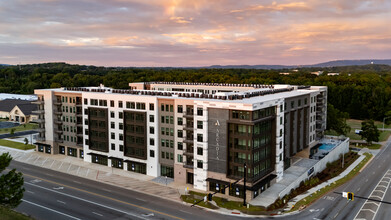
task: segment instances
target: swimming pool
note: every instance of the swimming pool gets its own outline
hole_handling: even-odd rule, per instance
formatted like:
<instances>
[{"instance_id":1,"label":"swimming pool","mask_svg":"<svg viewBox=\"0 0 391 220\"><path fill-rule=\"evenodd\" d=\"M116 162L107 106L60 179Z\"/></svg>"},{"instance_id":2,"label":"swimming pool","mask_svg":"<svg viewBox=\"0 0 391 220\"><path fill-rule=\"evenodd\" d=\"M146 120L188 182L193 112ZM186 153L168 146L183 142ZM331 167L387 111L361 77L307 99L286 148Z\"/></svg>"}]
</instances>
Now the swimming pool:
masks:
<instances>
[{"instance_id":1,"label":"swimming pool","mask_svg":"<svg viewBox=\"0 0 391 220\"><path fill-rule=\"evenodd\" d=\"M336 145L330 144L323 144L318 148L321 150L331 151L335 146Z\"/></svg>"},{"instance_id":2,"label":"swimming pool","mask_svg":"<svg viewBox=\"0 0 391 220\"><path fill-rule=\"evenodd\" d=\"M19 124L12 122L0 122L0 128L11 128L16 126Z\"/></svg>"}]
</instances>

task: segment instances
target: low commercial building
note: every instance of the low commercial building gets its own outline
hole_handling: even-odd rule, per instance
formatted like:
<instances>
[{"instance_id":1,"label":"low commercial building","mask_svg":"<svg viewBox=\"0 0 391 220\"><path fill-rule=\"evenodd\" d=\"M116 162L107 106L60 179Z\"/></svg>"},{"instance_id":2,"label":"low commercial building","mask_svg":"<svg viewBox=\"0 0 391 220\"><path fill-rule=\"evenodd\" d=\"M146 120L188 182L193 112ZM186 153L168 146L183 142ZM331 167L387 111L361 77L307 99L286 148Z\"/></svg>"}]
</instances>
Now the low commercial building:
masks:
<instances>
[{"instance_id":1,"label":"low commercial building","mask_svg":"<svg viewBox=\"0 0 391 220\"><path fill-rule=\"evenodd\" d=\"M245 186L248 198L256 197L272 184L281 180L285 170L289 168L294 155L310 156L311 150L323 136L326 127L327 97L327 87L279 85L237 84L153 82L149 83L129 83L130 90L111 89L102 85L98 87L66 88L36 90L40 126L37 146L37 150L44 153L68 155L81 158L85 161L157 177L162 176L172 177L177 183L192 184L196 189L215 191L232 196L243 197ZM245 171L247 175L246 186L240 181L233 188L224 190L224 186L243 178Z\"/></svg>"},{"instance_id":2,"label":"low commercial building","mask_svg":"<svg viewBox=\"0 0 391 220\"><path fill-rule=\"evenodd\" d=\"M21 124L28 123L35 120L38 117L32 112L37 109L37 106L33 103L31 101L15 99L6 99L0 101L0 118L7 119L10 121L19 123Z\"/></svg>"}]
</instances>

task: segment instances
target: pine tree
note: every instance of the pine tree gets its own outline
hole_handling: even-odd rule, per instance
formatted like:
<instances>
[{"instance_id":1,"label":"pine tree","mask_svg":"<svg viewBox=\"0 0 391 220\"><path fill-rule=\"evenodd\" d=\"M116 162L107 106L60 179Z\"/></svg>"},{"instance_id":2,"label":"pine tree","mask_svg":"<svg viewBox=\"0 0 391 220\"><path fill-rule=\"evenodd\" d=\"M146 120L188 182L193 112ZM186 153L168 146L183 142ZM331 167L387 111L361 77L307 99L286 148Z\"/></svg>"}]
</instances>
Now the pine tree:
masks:
<instances>
[{"instance_id":1,"label":"pine tree","mask_svg":"<svg viewBox=\"0 0 391 220\"><path fill-rule=\"evenodd\" d=\"M22 173L18 172L14 169L0 176L0 205L10 208L16 208L20 204L23 197L23 193L25 190L23 186L24 182ZM9 153L3 153L0 157L0 173L2 173L9 165L12 159Z\"/></svg>"}]
</instances>

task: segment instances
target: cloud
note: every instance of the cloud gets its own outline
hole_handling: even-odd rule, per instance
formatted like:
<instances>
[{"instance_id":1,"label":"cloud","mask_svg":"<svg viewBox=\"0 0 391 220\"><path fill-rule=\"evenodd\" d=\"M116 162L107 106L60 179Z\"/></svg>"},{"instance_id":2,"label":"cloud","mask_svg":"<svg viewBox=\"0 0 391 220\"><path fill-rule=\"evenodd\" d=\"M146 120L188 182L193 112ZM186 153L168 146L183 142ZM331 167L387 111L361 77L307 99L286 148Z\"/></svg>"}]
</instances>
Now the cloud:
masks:
<instances>
[{"instance_id":1,"label":"cloud","mask_svg":"<svg viewBox=\"0 0 391 220\"><path fill-rule=\"evenodd\" d=\"M337 0L326 1L316 0L302 1L298 0L264 1L250 0L246 1L228 0L110 0L13 0L0 3L0 62L31 62L66 61L74 63L105 65L124 65L143 66L147 65L160 66L183 66L196 65L203 66L215 64L305 64L340 58L364 58L370 57L390 58L391 30L388 23L391 19L391 1Z\"/></svg>"}]
</instances>

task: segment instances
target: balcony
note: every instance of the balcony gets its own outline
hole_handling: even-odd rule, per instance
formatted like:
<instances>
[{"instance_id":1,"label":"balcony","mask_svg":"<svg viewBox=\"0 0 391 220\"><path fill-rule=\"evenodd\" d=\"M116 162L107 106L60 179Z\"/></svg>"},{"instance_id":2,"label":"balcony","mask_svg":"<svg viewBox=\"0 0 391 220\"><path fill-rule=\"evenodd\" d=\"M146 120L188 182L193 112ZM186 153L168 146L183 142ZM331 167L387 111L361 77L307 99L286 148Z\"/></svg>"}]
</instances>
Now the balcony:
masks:
<instances>
[{"instance_id":1,"label":"balcony","mask_svg":"<svg viewBox=\"0 0 391 220\"><path fill-rule=\"evenodd\" d=\"M56 115L61 115L63 113L61 111L55 110L54 113Z\"/></svg>"},{"instance_id":2,"label":"balcony","mask_svg":"<svg viewBox=\"0 0 391 220\"><path fill-rule=\"evenodd\" d=\"M58 143L63 143L64 140L62 139L56 138L54 141Z\"/></svg>"},{"instance_id":3,"label":"balcony","mask_svg":"<svg viewBox=\"0 0 391 220\"><path fill-rule=\"evenodd\" d=\"M40 133L45 132L45 128L36 128L35 130Z\"/></svg>"},{"instance_id":4,"label":"balcony","mask_svg":"<svg viewBox=\"0 0 391 220\"><path fill-rule=\"evenodd\" d=\"M82 142L78 142L77 141L76 146L83 147L83 143Z\"/></svg>"},{"instance_id":5,"label":"balcony","mask_svg":"<svg viewBox=\"0 0 391 220\"><path fill-rule=\"evenodd\" d=\"M44 101L41 100L37 100L30 103L38 105L40 105L44 104Z\"/></svg>"},{"instance_id":6,"label":"balcony","mask_svg":"<svg viewBox=\"0 0 391 220\"><path fill-rule=\"evenodd\" d=\"M64 132L62 130L58 129L54 129L54 132L58 134L62 134Z\"/></svg>"},{"instance_id":7,"label":"balcony","mask_svg":"<svg viewBox=\"0 0 391 220\"><path fill-rule=\"evenodd\" d=\"M82 107L82 105L83 105L81 101L77 101L76 103L76 107Z\"/></svg>"},{"instance_id":8,"label":"balcony","mask_svg":"<svg viewBox=\"0 0 391 220\"><path fill-rule=\"evenodd\" d=\"M194 114L184 114L183 117L188 118L194 118Z\"/></svg>"},{"instance_id":9,"label":"balcony","mask_svg":"<svg viewBox=\"0 0 391 220\"><path fill-rule=\"evenodd\" d=\"M54 101L53 104L57 106L61 106L63 104L59 101Z\"/></svg>"},{"instance_id":10,"label":"balcony","mask_svg":"<svg viewBox=\"0 0 391 220\"><path fill-rule=\"evenodd\" d=\"M44 142L45 141L45 137L36 137L36 141Z\"/></svg>"},{"instance_id":11,"label":"balcony","mask_svg":"<svg viewBox=\"0 0 391 220\"><path fill-rule=\"evenodd\" d=\"M60 125L64 123L60 120L56 119L55 118L54 123Z\"/></svg>"},{"instance_id":12,"label":"balcony","mask_svg":"<svg viewBox=\"0 0 391 220\"><path fill-rule=\"evenodd\" d=\"M41 110L37 110L31 112L34 114L44 114L45 112L43 109Z\"/></svg>"},{"instance_id":13,"label":"balcony","mask_svg":"<svg viewBox=\"0 0 391 220\"><path fill-rule=\"evenodd\" d=\"M192 158L194 155L195 154L191 151L187 152L188 151L184 152L183 151L183 155L187 156L191 156Z\"/></svg>"},{"instance_id":14,"label":"balcony","mask_svg":"<svg viewBox=\"0 0 391 220\"><path fill-rule=\"evenodd\" d=\"M194 165L190 165L184 164L183 167L186 168L194 169Z\"/></svg>"},{"instance_id":15,"label":"balcony","mask_svg":"<svg viewBox=\"0 0 391 220\"><path fill-rule=\"evenodd\" d=\"M184 127L183 129L187 131L194 131L194 128L192 127Z\"/></svg>"},{"instance_id":16,"label":"balcony","mask_svg":"<svg viewBox=\"0 0 391 220\"><path fill-rule=\"evenodd\" d=\"M45 119L36 119L31 122L38 123L44 123L45 121Z\"/></svg>"}]
</instances>

